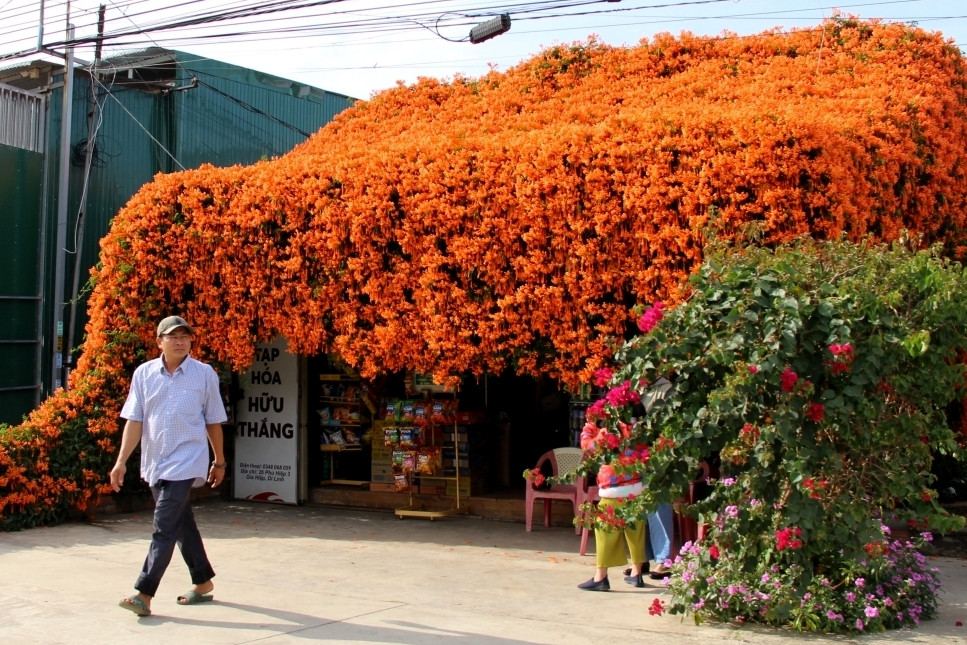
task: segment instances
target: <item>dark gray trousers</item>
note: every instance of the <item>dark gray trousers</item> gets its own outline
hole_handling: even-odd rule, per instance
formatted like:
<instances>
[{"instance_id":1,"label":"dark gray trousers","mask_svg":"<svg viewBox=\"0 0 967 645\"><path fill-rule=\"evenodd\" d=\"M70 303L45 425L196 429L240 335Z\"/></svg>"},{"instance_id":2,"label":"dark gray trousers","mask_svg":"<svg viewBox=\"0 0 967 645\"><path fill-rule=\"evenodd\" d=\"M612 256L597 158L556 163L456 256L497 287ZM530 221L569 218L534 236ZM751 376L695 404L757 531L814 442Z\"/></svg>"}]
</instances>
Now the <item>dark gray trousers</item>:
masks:
<instances>
[{"instance_id":1,"label":"dark gray trousers","mask_svg":"<svg viewBox=\"0 0 967 645\"><path fill-rule=\"evenodd\" d=\"M137 591L153 597L177 545L189 570L193 584L201 584L211 579L215 574L206 554L201 536L196 525L190 502L190 495L194 479L179 481L161 480L151 488L155 503L152 540L140 575L135 585Z\"/></svg>"}]
</instances>

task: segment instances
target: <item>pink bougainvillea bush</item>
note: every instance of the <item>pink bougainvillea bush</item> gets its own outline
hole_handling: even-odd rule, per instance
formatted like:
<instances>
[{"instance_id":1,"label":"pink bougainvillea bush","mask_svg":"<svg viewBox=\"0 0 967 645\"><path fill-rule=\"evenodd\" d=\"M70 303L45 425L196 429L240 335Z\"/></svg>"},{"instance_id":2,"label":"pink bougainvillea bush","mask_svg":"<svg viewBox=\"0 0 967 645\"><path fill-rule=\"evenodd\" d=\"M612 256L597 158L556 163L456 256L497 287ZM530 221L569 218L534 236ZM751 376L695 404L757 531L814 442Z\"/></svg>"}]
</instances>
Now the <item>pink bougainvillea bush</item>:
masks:
<instances>
[{"instance_id":1,"label":"pink bougainvillea bush","mask_svg":"<svg viewBox=\"0 0 967 645\"><path fill-rule=\"evenodd\" d=\"M653 609L693 615L698 620L755 622L821 631L872 631L913 625L936 614L939 577L918 551L922 540L965 524L937 503L930 466L935 451L963 458L947 410L961 398L966 376L961 357L967 347L967 309L962 305L967 279L963 266L943 260L935 250L915 252L903 246L856 245L842 241L766 248L719 248L693 278L690 300L668 311L653 304L642 317L642 334L624 344L614 355L614 365L598 374L608 393L590 408L582 436L586 457L580 472L606 472L620 478L640 477L645 491L609 515L588 506L589 521L607 529L642 520L660 502L675 503L706 528L703 540L687 544L672 562L671 597ZM701 461L713 466L709 497L682 507Z\"/></svg>"}]
</instances>

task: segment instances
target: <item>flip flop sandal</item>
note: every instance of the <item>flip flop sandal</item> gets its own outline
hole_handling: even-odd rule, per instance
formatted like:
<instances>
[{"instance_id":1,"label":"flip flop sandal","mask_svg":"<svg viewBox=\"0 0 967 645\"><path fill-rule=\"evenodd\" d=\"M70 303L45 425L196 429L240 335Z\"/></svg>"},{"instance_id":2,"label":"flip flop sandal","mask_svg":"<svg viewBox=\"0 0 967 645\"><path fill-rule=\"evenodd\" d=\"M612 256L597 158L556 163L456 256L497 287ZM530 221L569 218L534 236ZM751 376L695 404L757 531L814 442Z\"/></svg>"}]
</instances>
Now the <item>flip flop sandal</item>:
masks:
<instances>
[{"instance_id":1,"label":"flip flop sandal","mask_svg":"<svg viewBox=\"0 0 967 645\"><path fill-rule=\"evenodd\" d=\"M212 601L214 596L211 594L200 594L193 590L191 590L177 597L178 604L185 605L192 605Z\"/></svg>"},{"instance_id":2,"label":"flip flop sandal","mask_svg":"<svg viewBox=\"0 0 967 645\"><path fill-rule=\"evenodd\" d=\"M136 595L123 599L119 602L119 606L132 612L142 617L151 615L151 611L141 598Z\"/></svg>"}]
</instances>

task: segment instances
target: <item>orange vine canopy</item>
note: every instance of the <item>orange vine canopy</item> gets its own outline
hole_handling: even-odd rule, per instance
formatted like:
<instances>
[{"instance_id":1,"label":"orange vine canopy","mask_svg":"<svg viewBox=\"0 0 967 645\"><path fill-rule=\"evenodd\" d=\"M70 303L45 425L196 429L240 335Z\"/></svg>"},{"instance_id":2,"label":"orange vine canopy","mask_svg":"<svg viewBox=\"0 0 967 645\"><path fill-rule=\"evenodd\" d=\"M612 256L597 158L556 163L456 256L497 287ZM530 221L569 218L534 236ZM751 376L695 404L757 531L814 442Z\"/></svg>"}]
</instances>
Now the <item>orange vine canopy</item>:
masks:
<instances>
[{"instance_id":1,"label":"orange vine canopy","mask_svg":"<svg viewBox=\"0 0 967 645\"><path fill-rule=\"evenodd\" d=\"M353 107L288 155L248 167L210 168L158 176L129 201L104 239L85 351L74 378L80 379L111 331L132 331L149 344L157 317L179 311L204 331L199 347L205 355L243 367L252 362L253 344L283 334L295 352L333 352L366 375L411 367L441 379L510 369L581 383L631 323L634 303L681 298L684 280L702 259L703 235L713 218L718 235L728 238L753 225L767 244L802 236L893 239L905 228L960 254L967 203L965 161L967 86L962 53L940 36L907 26L838 18L813 29L748 37L659 36L626 49L591 43L551 48L505 73L395 87ZM132 365L134 340L119 355L110 370Z\"/></svg>"}]
</instances>

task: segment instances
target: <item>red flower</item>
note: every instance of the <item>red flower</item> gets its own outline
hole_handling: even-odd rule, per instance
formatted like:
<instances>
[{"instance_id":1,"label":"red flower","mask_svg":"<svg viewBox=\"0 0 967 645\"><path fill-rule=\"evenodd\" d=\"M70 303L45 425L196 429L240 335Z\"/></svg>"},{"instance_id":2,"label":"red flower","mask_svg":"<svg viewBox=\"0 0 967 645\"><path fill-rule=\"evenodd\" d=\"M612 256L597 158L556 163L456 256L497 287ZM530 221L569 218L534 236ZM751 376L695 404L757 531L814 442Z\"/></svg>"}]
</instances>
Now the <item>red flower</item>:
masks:
<instances>
[{"instance_id":1,"label":"red flower","mask_svg":"<svg viewBox=\"0 0 967 645\"><path fill-rule=\"evenodd\" d=\"M544 483L545 479L545 475L540 471L536 469L531 469L533 470L528 471L526 478L530 480L534 486L540 486Z\"/></svg>"},{"instance_id":2,"label":"red flower","mask_svg":"<svg viewBox=\"0 0 967 645\"><path fill-rule=\"evenodd\" d=\"M777 550L781 551L786 549L793 550L800 548L803 542L797 538L801 535L801 529L798 527L788 527L774 533L777 541Z\"/></svg>"},{"instance_id":3,"label":"red flower","mask_svg":"<svg viewBox=\"0 0 967 645\"><path fill-rule=\"evenodd\" d=\"M759 368L755 365L749 365L748 367L748 371L752 374L757 374Z\"/></svg>"},{"instance_id":4,"label":"red flower","mask_svg":"<svg viewBox=\"0 0 967 645\"><path fill-rule=\"evenodd\" d=\"M649 607L648 611L650 615L656 616L664 614L665 609L665 605L659 598L655 598Z\"/></svg>"},{"instance_id":5,"label":"red flower","mask_svg":"<svg viewBox=\"0 0 967 645\"><path fill-rule=\"evenodd\" d=\"M822 421L824 417L824 405L817 403L812 403L806 413L806 416L817 423Z\"/></svg>"},{"instance_id":6,"label":"red flower","mask_svg":"<svg viewBox=\"0 0 967 645\"><path fill-rule=\"evenodd\" d=\"M798 374L787 367L786 366L781 376L781 389L785 392L791 392L798 380Z\"/></svg>"},{"instance_id":7,"label":"red flower","mask_svg":"<svg viewBox=\"0 0 967 645\"><path fill-rule=\"evenodd\" d=\"M719 548L714 544L709 547L709 554L711 558L715 559L719 559L720 555Z\"/></svg>"},{"instance_id":8,"label":"red flower","mask_svg":"<svg viewBox=\"0 0 967 645\"><path fill-rule=\"evenodd\" d=\"M887 543L883 542L870 542L863 547L866 553L872 557L877 557L889 552L889 547Z\"/></svg>"}]
</instances>

